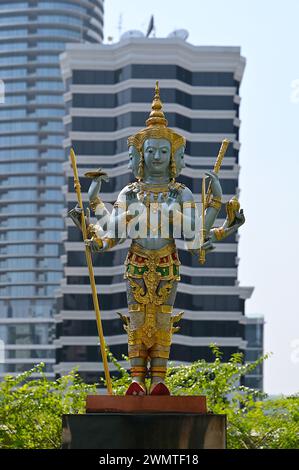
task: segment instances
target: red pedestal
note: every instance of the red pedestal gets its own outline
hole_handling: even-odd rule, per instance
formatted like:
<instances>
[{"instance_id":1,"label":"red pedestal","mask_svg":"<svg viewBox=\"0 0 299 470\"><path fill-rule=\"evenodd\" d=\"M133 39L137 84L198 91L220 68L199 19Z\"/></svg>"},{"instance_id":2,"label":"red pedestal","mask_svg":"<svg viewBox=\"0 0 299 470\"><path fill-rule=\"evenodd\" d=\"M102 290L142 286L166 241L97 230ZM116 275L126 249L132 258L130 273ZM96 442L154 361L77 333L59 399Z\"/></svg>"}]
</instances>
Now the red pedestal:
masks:
<instances>
[{"instance_id":1,"label":"red pedestal","mask_svg":"<svg viewBox=\"0 0 299 470\"><path fill-rule=\"evenodd\" d=\"M196 413L200 414L207 413L206 397L202 396L119 396L97 395L88 395L86 403L86 412L89 413L151 413Z\"/></svg>"},{"instance_id":2,"label":"red pedestal","mask_svg":"<svg viewBox=\"0 0 299 470\"><path fill-rule=\"evenodd\" d=\"M224 449L226 445L226 416L207 413L206 398L201 396L128 396L88 395L86 405L87 414L69 415L63 415L63 449L109 449Z\"/></svg>"}]
</instances>

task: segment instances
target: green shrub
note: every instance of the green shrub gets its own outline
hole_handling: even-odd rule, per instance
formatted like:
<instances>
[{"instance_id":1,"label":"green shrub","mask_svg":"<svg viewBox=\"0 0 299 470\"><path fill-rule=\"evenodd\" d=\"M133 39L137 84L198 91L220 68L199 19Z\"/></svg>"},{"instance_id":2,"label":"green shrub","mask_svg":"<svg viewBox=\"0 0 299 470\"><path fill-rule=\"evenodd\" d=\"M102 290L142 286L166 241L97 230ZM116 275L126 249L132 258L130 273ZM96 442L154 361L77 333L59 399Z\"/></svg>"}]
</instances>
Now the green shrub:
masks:
<instances>
[{"instance_id":1,"label":"green shrub","mask_svg":"<svg viewBox=\"0 0 299 470\"><path fill-rule=\"evenodd\" d=\"M227 414L227 440L228 448L244 449L265 448L299 448L299 396L273 398L271 399L259 391L240 385L241 379L270 356L266 355L251 363L244 364L243 355L239 353L233 354L228 362L222 362L222 353L216 345L210 345L214 355L214 362L209 363L204 360L200 360L189 365L174 367L169 366L166 382L173 395L204 395L207 399L208 411L217 414ZM130 381L130 377L127 371L118 365L116 361L110 353L110 360L115 364L119 371L121 377L113 379L113 388L115 393L123 395Z\"/></svg>"},{"instance_id":2,"label":"green shrub","mask_svg":"<svg viewBox=\"0 0 299 470\"><path fill-rule=\"evenodd\" d=\"M63 414L72 413L85 413L85 401L87 393L95 393L95 387L84 384L77 373L73 371L69 374L60 378L54 382L47 379L43 372L44 364L42 363L32 369L21 374L16 377L6 376L0 384L0 448L59 448L61 444L61 418ZM38 372L41 377L35 380L31 379L32 374Z\"/></svg>"},{"instance_id":3,"label":"green shrub","mask_svg":"<svg viewBox=\"0 0 299 470\"><path fill-rule=\"evenodd\" d=\"M299 396L271 398L255 390L240 385L242 377L257 367L267 356L262 357L253 363L244 364L242 354L233 354L227 363L222 362L222 356L218 347L211 345L215 358L211 364L201 359L189 365L175 367L170 364L166 380L173 395L206 395L209 412L227 415L228 428L227 433L229 448L299 448ZM55 381L48 380L43 372L44 365L40 364L30 370L15 377L7 376L0 384L0 448L61 448L61 418L63 414L72 414L85 413L85 396L96 392L96 385L85 385L75 370ZM109 359L118 369L118 377L113 376L112 381L114 394L123 395L130 382L130 375L109 352ZM40 378L32 380L32 373L40 373Z\"/></svg>"}]
</instances>

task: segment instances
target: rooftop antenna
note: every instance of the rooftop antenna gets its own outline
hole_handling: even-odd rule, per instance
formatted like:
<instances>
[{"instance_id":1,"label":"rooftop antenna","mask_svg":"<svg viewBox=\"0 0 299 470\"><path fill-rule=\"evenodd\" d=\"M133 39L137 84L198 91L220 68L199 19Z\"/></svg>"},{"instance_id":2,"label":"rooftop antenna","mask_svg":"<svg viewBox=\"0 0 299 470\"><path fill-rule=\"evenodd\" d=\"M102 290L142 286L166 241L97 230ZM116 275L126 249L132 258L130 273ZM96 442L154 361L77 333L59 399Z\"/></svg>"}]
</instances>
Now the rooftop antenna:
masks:
<instances>
[{"instance_id":1,"label":"rooftop antenna","mask_svg":"<svg viewBox=\"0 0 299 470\"><path fill-rule=\"evenodd\" d=\"M146 37L149 37L151 33L152 32L153 32L153 36L154 38L156 36L156 32L154 20L154 16L152 14L151 16L148 27L146 35Z\"/></svg>"},{"instance_id":2,"label":"rooftop antenna","mask_svg":"<svg viewBox=\"0 0 299 470\"><path fill-rule=\"evenodd\" d=\"M124 14L120 13L119 17L118 28L119 38L119 40L122 32L123 24L123 15Z\"/></svg>"}]
</instances>

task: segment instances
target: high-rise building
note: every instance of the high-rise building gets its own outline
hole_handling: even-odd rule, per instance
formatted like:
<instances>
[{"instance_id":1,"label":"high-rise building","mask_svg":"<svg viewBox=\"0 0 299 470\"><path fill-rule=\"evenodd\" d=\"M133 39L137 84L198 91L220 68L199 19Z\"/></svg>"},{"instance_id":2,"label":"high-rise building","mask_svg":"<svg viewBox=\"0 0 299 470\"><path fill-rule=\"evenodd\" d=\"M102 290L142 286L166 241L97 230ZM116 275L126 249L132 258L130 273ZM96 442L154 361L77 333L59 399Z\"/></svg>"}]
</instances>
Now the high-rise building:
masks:
<instances>
[{"instance_id":1,"label":"high-rise building","mask_svg":"<svg viewBox=\"0 0 299 470\"><path fill-rule=\"evenodd\" d=\"M120 42L109 45L68 45L61 59L62 74L67 87L65 98L67 113L65 120L66 131L65 148L67 153L72 145L76 153L84 200L87 201L87 192L90 182L82 175L90 168L103 167L110 176L110 182L102 184L101 197L107 203L114 203L119 191L133 179L128 169L127 137L143 127L148 116L154 92L155 80L159 80L161 97L169 126L186 136L186 166L178 180L186 184L200 202L201 180L206 169L212 169L222 140L225 136L232 142L223 161L220 174L225 202L239 192L239 106L240 102L239 89L245 64L238 47L206 47L190 45L176 33L168 38L146 38L134 33L124 35ZM186 313L180 323L181 331L173 337L171 359L175 362L191 362L200 358L211 360L212 354L209 345L214 342L220 346L226 359L234 352L244 352L246 348L245 327L245 300L251 296L253 288L240 286L238 280L238 233L217 244L216 250L207 255L206 265L200 266L197 259L185 250L183 241L177 240L182 265L175 310L183 309ZM55 371L60 375L76 365L87 382L98 381L100 356L96 326L81 234L67 217L67 238L65 242L66 255L63 281L58 301L57 360ZM105 337L111 350L120 361L127 352L127 336L115 311L126 313L126 297L123 279L123 265L129 243L129 241L107 252L93 256ZM67 205L65 213L77 203L70 164L65 162L67 181L66 195ZM221 225L225 217L224 204L216 224Z\"/></svg>"},{"instance_id":2,"label":"high-rise building","mask_svg":"<svg viewBox=\"0 0 299 470\"><path fill-rule=\"evenodd\" d=\"M61 214L64 203L61 189L65 181L62 166L64 155L62 144L64 135L63 118L65 112L63 97L64 88L59 63L59 55L64 49L67 42L81 42L100 43L103 38L103 0L0 0L0 75L5 91L4 102L0 104L0 338L5 344L5 363L0 365L0 376L7 373L14 374L28 369L41 360L45 362L48 375L54 377L52 366L55 361L55 351L52 342L55 329L53 315L54 292L60 282L62 271L60 256L64 224Z\"/></svg>"},{"instance_id":3,"label":"high-rise building","mask_svg":"<svg viewBox=\"0 0 299 470\"><path fill-rule=\"evenodd\" d=\"M245 354L245 361L248 363L253 362L260 358L264 353L264 319L261 315L257 317L245 317L245 337L247 344ZM256 368L246 375L244 383L247 387L263 390L263 369L264 371L263 363L260 363Z\"/></svg>"}]
</instances>

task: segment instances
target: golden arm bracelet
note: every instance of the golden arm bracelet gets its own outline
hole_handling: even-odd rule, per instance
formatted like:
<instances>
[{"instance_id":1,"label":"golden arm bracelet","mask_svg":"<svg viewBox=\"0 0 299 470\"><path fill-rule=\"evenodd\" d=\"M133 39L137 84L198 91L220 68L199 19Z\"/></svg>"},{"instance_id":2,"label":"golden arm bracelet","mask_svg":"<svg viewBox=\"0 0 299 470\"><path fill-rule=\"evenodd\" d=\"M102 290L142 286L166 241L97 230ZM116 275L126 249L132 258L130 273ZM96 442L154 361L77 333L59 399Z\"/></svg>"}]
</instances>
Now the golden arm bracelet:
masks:
<instances>
[{"instance_id":1,"label":"golden arm bracelet","mask_svg":"<svg viewBox=\"0 0 299 470\"><path fill-rule=\"evenodd\" d=\"M195 208L196 206L196 205L195 201L187 201L183 202L183 209L188 208Z\"/></svg>"},{"instance_id":2,"label":"golden arm bracelet","mask_svg":"<svg viewBox=\"0 0 299 470\"><path fill-rule=\"evenodd\" d=\"M103 247L105 241L107 244L107 249L110 249L114 247L117 243L117 239L111 238L106 237L100 238L96 236L93 236L92 239L100 248L104 248Z\"/></svg>"},{"instance_id":3,"label":"golden arm bracelet","mask_svg":"<svg viewBox=\"0 0 299 470\"><path fill-rule=\"evenodd\" d=\"M97 234L94 224L89 224L87 227L87 234L88 238L98 237L97 236Z\"/></svg>"},{"instance_id":4,"label":"golden arm bracelet","mask_svg":"<svg viewBox=\"0 0 299 470\"><path fill-rule=\"evenodd\" d=\"M114 204L114 208L119 208L125 210L127 209L127 206L126 202L118 201L117 200Z\"/></svg>"},{"instance_id":5,"label":"golden arm bracelet","mask_svg":"<svg viewBox=\"0 0 299 470\"><path fill-rule=\"evenodd\" d=\"M117 243L117 239L105 237L104 236L103 241L106 241L108 245L108 249L110 249L114 247Z\"/></svg>"},{"instance_id":6,"label":"golden arm bracelet","mask_svg":"<svg viewBox=\"0 0 299 470\"><path fill-rule=\"evenodd\" d=\"M217 228L215 228L211 230L212 234L213 232L215 236L218 241L222 240L225 236L225 229L221 227Z\"/></svg>"}]
</instances>

